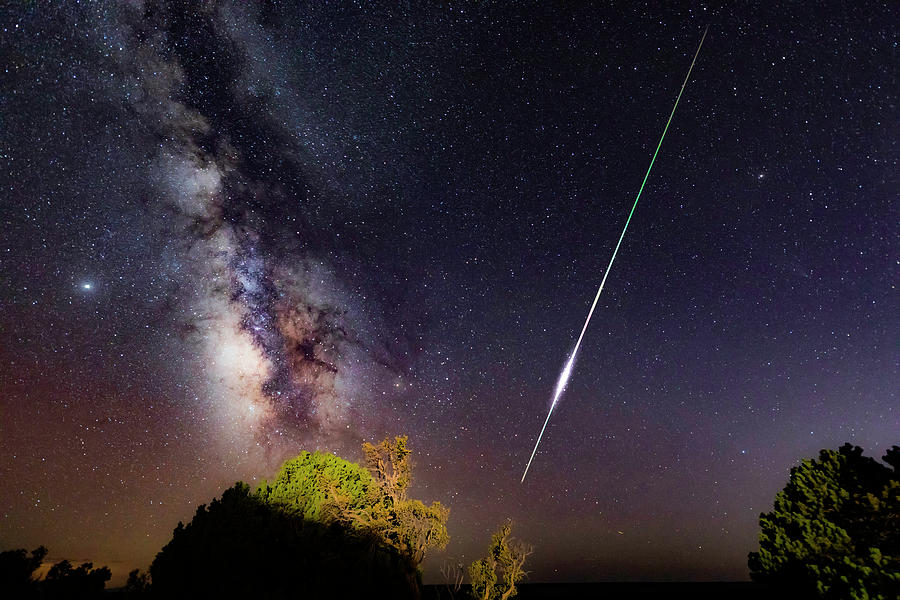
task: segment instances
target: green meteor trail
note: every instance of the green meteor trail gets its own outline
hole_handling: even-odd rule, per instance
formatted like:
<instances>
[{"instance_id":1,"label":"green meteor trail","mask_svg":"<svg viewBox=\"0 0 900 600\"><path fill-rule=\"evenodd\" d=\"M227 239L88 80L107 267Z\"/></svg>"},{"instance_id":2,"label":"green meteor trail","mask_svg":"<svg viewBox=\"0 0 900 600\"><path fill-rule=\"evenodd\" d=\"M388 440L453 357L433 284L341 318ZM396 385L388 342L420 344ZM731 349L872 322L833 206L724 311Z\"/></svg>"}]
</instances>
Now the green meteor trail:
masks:
<instances>
[{"instance_id":1,"label":"green meteor trail","mask_svg":"<svg viewBox=\"0 0 900 600\"><path fill-rule=\"evenodd\" d=\"M686 76L679 92L660 139L649 165L606 270L592 304L586 320L572 352L564 367L556 386L552 402L546 418L524 472L520 483L524 481L550 418L567 384L573 368L577 353L594 311L610 271L637 205L645 186L679 102L687 84L708 30L708 25L705 29Z\"/></svg>"}]
</instances>

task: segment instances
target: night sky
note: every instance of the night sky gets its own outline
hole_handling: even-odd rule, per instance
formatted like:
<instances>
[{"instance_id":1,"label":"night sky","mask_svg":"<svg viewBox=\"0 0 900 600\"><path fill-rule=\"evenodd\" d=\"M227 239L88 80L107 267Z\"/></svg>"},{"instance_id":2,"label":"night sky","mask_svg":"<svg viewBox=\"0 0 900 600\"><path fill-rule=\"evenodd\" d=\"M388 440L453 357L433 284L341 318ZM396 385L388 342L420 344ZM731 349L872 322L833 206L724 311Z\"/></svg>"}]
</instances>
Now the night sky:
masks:
<instances>
[{"instance_id":1,"label":"night sky","mask_svg":"<svg viewBox=\"0 0 900 600\"><path fill-rule=\"evenodd\" d=\"M900 440L898 345L898 23L895 3L735 2L726 12L698 3L620 3L447 3L259 5L235 2L4 3L0 16L0 549L47 545L52 559L89 560L112 567L116 585L131 568L146 568L177 524L238 479L254 483L303 450L322 449L359 461L361 441L408 433L416 458L414 497L449 504L451 544L425 561L426 581L440 580L440 563L473 561L505 516L515 519L517 536L534 545L530 581L747 579L746 554L756 549L757 521L798 460L849 441L877 457ZM568 388L554 414L526 481L519 481L549 404L705 26L708 35L586 335Z\"/></svg>"}]
</instances>

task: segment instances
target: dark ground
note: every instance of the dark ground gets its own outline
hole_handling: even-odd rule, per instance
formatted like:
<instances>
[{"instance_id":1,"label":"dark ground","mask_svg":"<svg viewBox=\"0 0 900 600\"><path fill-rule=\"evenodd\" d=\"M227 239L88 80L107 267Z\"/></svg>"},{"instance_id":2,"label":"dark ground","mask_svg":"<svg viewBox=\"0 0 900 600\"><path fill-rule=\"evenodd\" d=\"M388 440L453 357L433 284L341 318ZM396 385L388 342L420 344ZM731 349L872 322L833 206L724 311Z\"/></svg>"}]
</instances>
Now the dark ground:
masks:
<instances>
[{"instance_id":1,"label":"dark ground","mask_svg":"<svg viewBox=\"0 0 900 600\"><path fill-rule=\"evenodd\" d=\"M627 600L687 599L698 600L787 600L788 596L779 593L765 586L749 582L663 582L643 583L621 582L542 584L538 583L521 585L515 599L520 600L539 600L555 598L578 599ZM449 593L446 586L423 586L423 600L432 600L458 598L468 598L465 587L454 596Z\"/></svg>"}]
</instances>

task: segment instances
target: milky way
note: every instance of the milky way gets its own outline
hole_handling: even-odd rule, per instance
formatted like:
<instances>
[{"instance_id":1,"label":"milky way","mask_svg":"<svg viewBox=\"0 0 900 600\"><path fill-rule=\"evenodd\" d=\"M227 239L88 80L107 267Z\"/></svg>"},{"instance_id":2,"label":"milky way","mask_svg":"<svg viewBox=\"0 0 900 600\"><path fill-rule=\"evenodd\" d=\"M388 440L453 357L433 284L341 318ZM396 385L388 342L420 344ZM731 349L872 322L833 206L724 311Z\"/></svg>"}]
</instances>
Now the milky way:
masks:
<instances>
[{"instance_id":1,"label":"milky way","mask_svg":"<svg viewBox=\"0 0 900 600\"><path fill-rule=\"evenodd\" d=\"M220 397L222 417L266 440L290 430L305 431L348 429L352 423L354 385L345 375L350 368L368 368L366 350L354 342L359 324L347 319L346 303L326 263L311 258L306 212L307 176L296 157L306 149L270 119L269 105L256 89L247 88L241 65L251 61L248 48L227 26L232 6L220 12L149 6L122 8L117 20L106 23L123 46L114 56L118 74L132 84L125 95L136 118L131 124L153 134L158 143L148 174L159 197L151 197L149 211L171 210L162 233L178 242L171 261L182 264L174 280L186 292L177 307L185 333L200 346L199 359L210 364L208 394Z\"/></svg>"}]
</instances>

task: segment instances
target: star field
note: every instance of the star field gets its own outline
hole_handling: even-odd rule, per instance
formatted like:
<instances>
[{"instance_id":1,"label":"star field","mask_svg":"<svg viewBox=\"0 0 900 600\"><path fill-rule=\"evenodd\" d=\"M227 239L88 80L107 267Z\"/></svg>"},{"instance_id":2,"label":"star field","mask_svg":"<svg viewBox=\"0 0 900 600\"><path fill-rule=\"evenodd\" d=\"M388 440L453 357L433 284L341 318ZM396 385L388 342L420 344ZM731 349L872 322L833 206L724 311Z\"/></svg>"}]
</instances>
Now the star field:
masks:
<instances>
[{"instance_id":1,"label":"star field","mask_svg":"<svg viewBox=\"0 0 900 600\"><path fill-rule=\"evenodd\" d=\"M0 549L47 545L51 556L110 565L117 583L131 568L146 567L180 521L238 479L256 482L302 450L323 449L357 461L360 441L407 433L416 457L414 496L450 505L450 547L425 562L425 581L438 580L441 561L472 561L502 518L515 518L519 537L535 545L530 581L747 578L746 553L756 549L757 520L799 459L850 441L876 457L898 440L897 282L897 39L888 2L807 8L791 3L736 3L724 11L689 1L672 7L528 4L319 4L298 8L275 3L134 1L125 3L13 3L0 8L0 191ZM579 353L568 389L555 411L525 484L518 484L563 364L571 350L703 29L710 30Z\"/></svg>"}]
</instances>

